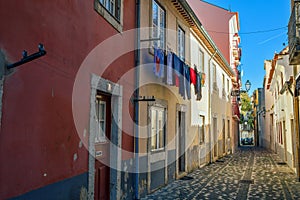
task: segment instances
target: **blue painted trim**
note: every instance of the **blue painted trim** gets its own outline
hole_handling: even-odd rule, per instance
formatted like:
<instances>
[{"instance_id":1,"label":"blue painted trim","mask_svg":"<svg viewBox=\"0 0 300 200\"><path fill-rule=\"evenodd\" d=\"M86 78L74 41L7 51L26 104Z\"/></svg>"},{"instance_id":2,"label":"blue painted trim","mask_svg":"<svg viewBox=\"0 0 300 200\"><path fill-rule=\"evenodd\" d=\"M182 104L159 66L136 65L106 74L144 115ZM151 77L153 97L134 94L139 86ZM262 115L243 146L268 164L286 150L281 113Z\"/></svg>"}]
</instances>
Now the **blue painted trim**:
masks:
<instances>
[{"instance_id":1,"label":"blue painted trim","mask_svg":"<svg viewBox=\"0 0 300 200\"><path fill-rule=\"evenodd\" d=\"M51 184L46 186L29 192L19 196L10 199L15 200L29 200L27 199L34 200L41 200L39 199L48 200L57 200L80 199L80 191L82 187L83 187L87 188L88 184L88 172L82 174Z\"/></svg>"}]
</instances>

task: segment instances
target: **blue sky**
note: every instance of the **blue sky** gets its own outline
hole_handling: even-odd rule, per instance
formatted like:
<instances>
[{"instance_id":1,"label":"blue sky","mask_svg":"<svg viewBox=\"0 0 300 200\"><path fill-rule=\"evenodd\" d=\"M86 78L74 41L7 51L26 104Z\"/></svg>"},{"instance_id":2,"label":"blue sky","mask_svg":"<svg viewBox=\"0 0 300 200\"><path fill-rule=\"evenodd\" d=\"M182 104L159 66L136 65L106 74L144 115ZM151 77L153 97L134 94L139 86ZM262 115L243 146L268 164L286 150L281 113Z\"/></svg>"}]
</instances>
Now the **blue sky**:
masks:
<instances>
[{"instance_id":1,"label":"blue sky","mask_svg":"<svg viewBox=\"0 0 300 200\"><path fill-rule=\"evenodd\" d=\"M275 52L280 52L285 46L282 44L288 45L288 37L287 33L288 29L287 27L290 14L290 0L254 0L250 1L238 0L205 0L205 1L232 11L235 11L239 13L242 54L241 67L244 73L243 80L243 89L245 88L244 83L249 79L252 84L251 89L249 94L252 94L253 90L260 87L263 87L263 79L265 74L264 67L264 60L272 59ZM277 29L279 29L274 31L267 31Z\"/></svg>"}]
</instances>

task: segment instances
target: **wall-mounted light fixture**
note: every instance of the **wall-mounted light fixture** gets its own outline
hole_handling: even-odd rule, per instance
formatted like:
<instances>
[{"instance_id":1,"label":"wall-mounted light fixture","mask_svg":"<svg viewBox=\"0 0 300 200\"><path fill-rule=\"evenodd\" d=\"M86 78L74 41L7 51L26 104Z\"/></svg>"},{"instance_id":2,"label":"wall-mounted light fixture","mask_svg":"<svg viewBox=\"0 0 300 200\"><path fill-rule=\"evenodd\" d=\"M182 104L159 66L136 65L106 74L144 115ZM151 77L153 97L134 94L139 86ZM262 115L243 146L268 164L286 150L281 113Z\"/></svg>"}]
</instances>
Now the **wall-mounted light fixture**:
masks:
<instances>
[{"instance_id":1,"label":"wall-mounted light fixture","mask_svg":"<svg viewBox=\"0 0 300 200\"><path fill-rule=\"evenodd\" d=\"M7 65L7 69L15 68L16 67L31 61L45 55L46 53L46 52L44 48L43 44L40 43L38 46L39 51L30 55L29 56L27 52L25 49L22 53L23 58L19 61L15 63Z\"/></svg>"},{"instance_id":2,"label":"wall-mounted light fixture","mask_svg":"<svg viewBox=\"0 0 300 200\"><path fill-rule=\"evenodd\" d=\"M140 96L139 98L133 99L134 102L147 101L155 101L155 97L154 96L150 97L146 96Z\"/></svg>"},{"instance_id":3,"label":"wall-mounted light fixture","mask_svg":"<svg viewBox=\"0 0 300 200\"><path fill-rule=\"evenodd\" d=\"M245 84L246 91L248 92L250 90L251 86L251 83L248 79Z\"/></svg>"},{"instance_id":4,"label":"wall-mounted light fixture","mask_svg":"<svg viewBox=\"0 0 300 200\"><path fill-rule=\"evenodd\" d=\"M241 93L245 93L249 91L251 88L251 83L248 79L245 84L245 89L247 90L240 90Z\"/></svg>"}]
</instances>

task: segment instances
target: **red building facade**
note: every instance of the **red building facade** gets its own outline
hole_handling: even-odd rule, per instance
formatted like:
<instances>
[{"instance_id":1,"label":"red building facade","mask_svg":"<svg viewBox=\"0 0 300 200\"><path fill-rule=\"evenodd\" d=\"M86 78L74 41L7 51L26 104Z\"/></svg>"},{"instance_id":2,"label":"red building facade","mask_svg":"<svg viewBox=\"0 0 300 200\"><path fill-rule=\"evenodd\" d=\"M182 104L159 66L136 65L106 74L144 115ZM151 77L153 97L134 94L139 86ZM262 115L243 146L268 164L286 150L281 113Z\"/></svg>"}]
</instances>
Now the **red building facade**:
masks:
<instances>
[{"instance_id":1,"label":"red building facade","mask_svg":"<svg viewBox=\"0 0 300 200\"><path fill-rule=\"evenodd\" d=\"M118 154L116 158L122 158L122 163L118 163L117 170L109 169L108 178L103 177L102 168L97 171L97 159L91 154L95 154L100 157L106 154L104 142L98 141L91 137L93 130L91 120L95 118L98 126L102 122L99 113L94 114L94 106L106 105L107 118L105 118L107 139L116 140L119 147L129 152L133 152L133 125L132 121L133 105L130 100L134 86L134 77L129 74L125 82L120 81L127 72L134 68L135 63L134 54L135 37L133 32L122 34L135 27L135 0L97 1L21 1L11 0L0 3L1 28L0 38L1 96L0 171L0 199L14 198L41 199L78 199L87 196L103 199L108 198L120 198L123 193L130 195L130 187L123 190L123 184L131 179L120 172L122 165L133 157L130 153ZM7 71L7 65L19 61L22 57L22 52L25 48L29 55L37 51L39 42L44 44L47 55ZM117 41L104 49L100 47L102 43L116 34ZM97 186L102 180L107 181L111 188L102 188L97 191ZM110 62L104 59L107 54L113 55ZM108 102L100 99L107 96ZM117 116L118 122L114 119L113 115ZM93 99L99 103L93 104ZM124 51L115 51L122 48Z\"/></svg>"}]
</instances>

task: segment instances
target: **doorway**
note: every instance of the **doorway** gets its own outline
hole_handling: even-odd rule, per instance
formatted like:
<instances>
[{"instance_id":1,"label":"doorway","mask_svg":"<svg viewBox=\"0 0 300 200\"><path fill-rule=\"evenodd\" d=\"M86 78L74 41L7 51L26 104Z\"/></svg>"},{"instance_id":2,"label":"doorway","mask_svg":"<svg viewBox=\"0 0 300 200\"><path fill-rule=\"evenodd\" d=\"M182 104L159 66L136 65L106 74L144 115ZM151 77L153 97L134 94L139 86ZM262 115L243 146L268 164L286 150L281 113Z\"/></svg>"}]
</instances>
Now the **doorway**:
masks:
<instances>
[{"instance_id":1,"label":"doorway","mask_svg":"<svg viewBox=\"0 0 300 200\"><path fill-rule=\"evenodd\" d=\"M286 138L287 140L286 133L286 123L287 122L283 121L283 131L282 129L283 135L284 149L284 158L285 160L283 161L287 162L287 145Z\"/></svg>"},{"instance_id":2,"label":"doorway","mask_svg":"<svg viewBox=\"0 0 300 200\"><path fill-rule=\"evenodd\" d=\"M95 199L100 200L105 200L110 199L110 152L111 128L111 96L103 93L98 92L96 96L96 113L97 129L95 139L95 179L95 185L94 189Z\"/></svg>"},{"instance_id":3,"label":"doorway","mask_svg":"<svg viewBox=\"0 0 300 200\"><path fill-rule=\"evenodd\" d=\"M92 74L91 81L89 126L87 131L89 131L88 144L89 151L88 162L89 173L88 178L88 194L90 199L121 199L121 180L122 152L117 150L122 147L122 110L123 93L122 86L105 79L94 74ZM110 170L112 169L121 169L119 170Z\"/></svg>"},{"instance_id":4,"label":"doorway","mask_svg":"<svg viewBox=\"0 0 300 200\"><path fill-rule=\"evenodd\" d=\"M270 114L270 128L269 126L270 134L270 145L269 145L271 150L275 150L274 143L273 131L274 123L273 118L273 114Z\"/></svg>"},{"instance_id":5,"label":"doorway","mask_svg":"<svg viewBox=\"0 0 300 200\"><path fill-rule=\"evenodd\" d=\"M218 156L218 145L217 147L218 139L217 124L217 118L214 117L213 120L213 133L214 139L213 137L214 152L214 158Z\"/></svg>"},{"instance_id":6,"label":"doorway","mask_svg":"<svg viewBox=\"0 0 300 200\"><path fill-rule=\"evenodd\" d=\"M179 154L178 165L179 173L184 172L186 171L185 166L185 112L179 111L177 111L178 117L178 138Z\"/></svg>"}]
</instances>

